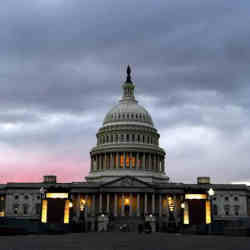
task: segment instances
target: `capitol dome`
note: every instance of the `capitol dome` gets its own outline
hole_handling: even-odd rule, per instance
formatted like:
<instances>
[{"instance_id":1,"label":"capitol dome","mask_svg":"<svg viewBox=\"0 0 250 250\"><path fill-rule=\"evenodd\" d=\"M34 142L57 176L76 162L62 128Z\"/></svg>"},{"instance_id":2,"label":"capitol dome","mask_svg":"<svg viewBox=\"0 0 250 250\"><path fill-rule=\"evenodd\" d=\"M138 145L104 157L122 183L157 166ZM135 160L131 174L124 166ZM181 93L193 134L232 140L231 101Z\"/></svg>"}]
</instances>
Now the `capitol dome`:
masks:
<instances>
[{"instance_id":1,"label":"capitol dome","mask_svg":"<svg viewBox=\"0 0 250 250\"><path fill-rule=\"evenodd\" d=\"M91 163L90 174L86 177L87 181L99 181L103 182L110 181L116 178L128 175L135 176L140 179L149 182L165 182L169 179L165 174L165 151L159 147L159 141L160 135L154 127L152 119L149 113L145 108L138 104L138 102L135 98L134 93L135 86L131 79L131 70L128 65L127 72L127 80L122 84L123 91L123 95L121 99L106 115L103 122L103 126L99 129L96 135L97 139L97 145L90 151L91 159Z\"/></svg>"},{"instance_id":2,"label":"capitol dome","mask_svg":"<svg viewBox=\"0 0 250 250\"><path fill-rule=\"evenodd\" d=\"M153 122L151 117L147 110L145 108L138 104L138 102L134 100L122 100L110 110L105 117L103 124L105 126L113 124L121 124L126 123L124 124L131 123L139 124L143 125L153 127Z\"/></svg>"}]
</instances>

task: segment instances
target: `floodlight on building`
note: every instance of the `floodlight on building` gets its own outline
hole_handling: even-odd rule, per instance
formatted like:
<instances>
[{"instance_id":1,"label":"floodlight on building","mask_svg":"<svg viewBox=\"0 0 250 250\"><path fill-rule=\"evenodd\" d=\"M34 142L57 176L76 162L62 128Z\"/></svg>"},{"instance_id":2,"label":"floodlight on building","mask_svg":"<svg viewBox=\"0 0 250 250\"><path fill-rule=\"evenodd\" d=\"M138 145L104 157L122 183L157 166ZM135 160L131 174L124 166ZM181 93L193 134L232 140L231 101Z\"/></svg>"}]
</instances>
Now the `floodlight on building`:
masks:
<instances>
[{"instance_id":1,"label":"floodlight on building","mask_svg":"<svg viewBox=\"0 0 250 250\"><path fill-rule=\"evenodd\" d=\"M208 191L209 196L213 196L215 193L213 189L211 187Z\"/></svg>"},{"instance_id":2,"label":"floodlight on building","mask_svg":"<svg viewBox=\"0 0 250 250\"><path fill-rule=\"evenodd\" d=\"M124 203L126 204L124 205L129 205L130 202L128 198L126 198Z\"/></svg>"}]
</instances>

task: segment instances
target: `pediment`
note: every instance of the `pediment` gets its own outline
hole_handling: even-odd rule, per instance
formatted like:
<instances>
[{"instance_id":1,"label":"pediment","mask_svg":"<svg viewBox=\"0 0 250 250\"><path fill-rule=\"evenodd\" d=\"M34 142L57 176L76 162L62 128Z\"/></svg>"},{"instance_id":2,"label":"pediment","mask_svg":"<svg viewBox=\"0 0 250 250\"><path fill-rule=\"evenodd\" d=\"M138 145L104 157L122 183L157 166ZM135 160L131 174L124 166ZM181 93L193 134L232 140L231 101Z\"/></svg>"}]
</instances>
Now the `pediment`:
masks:
<instances>
[{"instance_id":1,"label":"pediment","mask_svg":"<svg viewBox=\"0 0 250 250\"><path fill-rule=\"evenodd\" d=\"M103 183L103 187L138 187L142 188L143 187L151 187L153 186L149 183L148 183L136 178L137 177L127 176L123 176L125 177L121 177L115 180L113 180L104 184Z\"/></svg>"}]
</instances>

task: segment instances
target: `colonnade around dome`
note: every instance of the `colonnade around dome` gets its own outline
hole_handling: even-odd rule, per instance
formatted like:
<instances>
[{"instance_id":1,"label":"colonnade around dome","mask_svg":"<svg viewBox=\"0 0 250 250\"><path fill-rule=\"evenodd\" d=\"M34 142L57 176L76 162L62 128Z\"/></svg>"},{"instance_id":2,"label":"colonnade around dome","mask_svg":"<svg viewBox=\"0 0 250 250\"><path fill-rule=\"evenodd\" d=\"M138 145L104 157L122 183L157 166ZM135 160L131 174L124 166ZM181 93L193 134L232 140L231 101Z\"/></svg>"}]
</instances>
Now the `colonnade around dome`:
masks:
<instances>
[{"instance_id":1,"label":"colonnade around dome","mask_svg":"<svg viewBox=\"0 0 250 250\"><path fill-rule=\"evenodd\" d=\"M165 159L163 155L156 153L134 152L107 152L103 153L99 153L91 156L91 172L103 170L128 169L143 170L147 170L155 172L164 173L165 171Z\"/></svg>"}]
</instances>

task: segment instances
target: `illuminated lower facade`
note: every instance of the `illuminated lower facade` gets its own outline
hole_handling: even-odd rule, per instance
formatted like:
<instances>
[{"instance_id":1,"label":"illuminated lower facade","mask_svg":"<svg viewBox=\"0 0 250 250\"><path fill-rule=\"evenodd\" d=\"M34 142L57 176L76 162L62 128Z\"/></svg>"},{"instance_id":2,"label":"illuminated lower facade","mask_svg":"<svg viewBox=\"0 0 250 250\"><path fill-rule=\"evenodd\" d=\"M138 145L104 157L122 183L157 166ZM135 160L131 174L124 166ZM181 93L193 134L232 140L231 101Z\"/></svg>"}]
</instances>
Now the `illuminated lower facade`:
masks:
<instances>
[{"instance_id":1,"label":"illuminated lower facade","mask_svg":"<svg viewBox=\"0 0 250 250\"><path fill-rule=\"evenodd\" d=\"M62 224L83 223L89 231L119 230L120 226L126 223L129 227L130 231L136 231L139 225L143 225L147 222L151 224L152 229L155 231L166 229L173 226L177 228L188 227L195 225L204 225L216 221L235 220L247 218L249 215L249 197L250 191L248 187L244 185L228 185L204 183L190 184L173 183L157 184L145 182L135 177L128 176L124 176L111 181L103 183L96 182L68 183L47 182L46 177L43 183L25 183L5 184L0 190L0 217L37 220L45 224ZM209 196L208 191L212 187L215 193L212 197ZM43 191L41 194L41 187Z\"/></svg>"}]
</instances>

